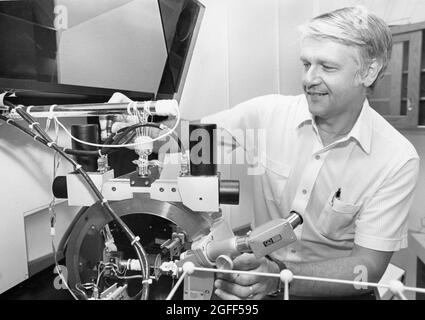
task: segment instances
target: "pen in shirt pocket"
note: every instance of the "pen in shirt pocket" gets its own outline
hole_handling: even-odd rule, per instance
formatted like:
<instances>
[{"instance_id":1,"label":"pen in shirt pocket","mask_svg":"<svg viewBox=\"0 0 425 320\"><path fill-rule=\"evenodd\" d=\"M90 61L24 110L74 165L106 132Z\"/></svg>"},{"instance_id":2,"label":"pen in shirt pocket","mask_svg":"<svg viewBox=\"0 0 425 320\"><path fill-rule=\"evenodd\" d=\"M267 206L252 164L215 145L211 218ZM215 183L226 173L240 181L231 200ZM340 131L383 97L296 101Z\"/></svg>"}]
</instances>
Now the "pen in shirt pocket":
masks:
<instances>
[{"instance_id":1,"label":"pen in shirt pocket","mask_svg":"<svg viewBox=\"0 0 425 320\"><path fill-rule=\"evenodd\" d=\"M331 205L332 206L334 205L334 201L335 199L340 200L341 198L341 188L337 188L339 189L337 190L332 198Z\"/></svg>"}]
</instances>

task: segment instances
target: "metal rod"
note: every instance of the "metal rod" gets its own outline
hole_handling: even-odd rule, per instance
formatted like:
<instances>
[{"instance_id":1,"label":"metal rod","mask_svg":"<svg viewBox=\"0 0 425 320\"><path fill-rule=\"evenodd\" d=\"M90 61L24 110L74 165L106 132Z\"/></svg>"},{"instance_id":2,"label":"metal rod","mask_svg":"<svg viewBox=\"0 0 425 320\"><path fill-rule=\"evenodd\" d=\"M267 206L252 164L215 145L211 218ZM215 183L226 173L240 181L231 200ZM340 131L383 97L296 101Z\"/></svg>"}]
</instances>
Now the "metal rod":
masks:
<instances>
[{"instance_id":1,"label":"metal rod","mask_svg":"<svg viewBox=\"0 0 425 320\"><path fill-rule=\"evenodd\" d=\"M139 112L147 111L153 115L162 115L175 116L175 112L173 112L173 108L177 107L177 102L174 100L161 100L157 101L130 102L122 103L103 103L81 104L50 105L32 106L25 107L25 110L32 116L38 118L61 117L81 117L100 116L117 115L125 113L136 108ZM0 107L0 111L6 111L9 109L5 107Z\"/></svg>"},{"instance_id":2,"label":"metal rod","mask_svg":"<svg viewBox=\"0 0 425 320\"><path fill-rule=\"evenodd\" d=\"M175 293L186 276L187 274L187 272L185 271L178 280L177 282L170 292L166 298L166 300L171 300Z\"/></svg>"}]
</instances>

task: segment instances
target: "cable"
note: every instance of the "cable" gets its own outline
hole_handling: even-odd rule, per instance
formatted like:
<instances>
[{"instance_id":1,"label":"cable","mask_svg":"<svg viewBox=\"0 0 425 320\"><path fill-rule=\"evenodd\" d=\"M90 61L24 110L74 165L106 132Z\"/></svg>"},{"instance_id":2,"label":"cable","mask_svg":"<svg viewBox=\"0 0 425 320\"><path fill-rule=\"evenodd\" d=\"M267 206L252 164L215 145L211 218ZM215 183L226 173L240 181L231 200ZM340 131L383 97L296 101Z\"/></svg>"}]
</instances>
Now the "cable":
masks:
<instances>
[{"instance_id":1,"label":"cable","mask_svg":"<svg viewBox=\"0 0 425 320\"><path fill-rule=\"evenodd\" d=\"M118 145L122 139L131 132L141 127L153 127L158 129L163 130L158 124L152 123L148 123L146 124L137 124L130 127L123 128L119 130L115 136L120 133L113 145L117 146L114 148L110 148L106 142L101 146L103 146L101 150L83 150L71 149L63 148L63 151L68 154L78 156L84 156L97 157L101 154L104 155L108 155L119 150L116 148L128 145L128 142L134 138L134 134L122 145ZM33 137L34 140L41 142L45 145L47 145L47 141L43 139L38 135L34 134L31 130L21 126L13 119L0 115L0 119L17 128L27 134ZM184 154L184 148L181 141L175 133L171 133L171 135L174 139L178 145L179 150ZM112 136L109 138L110 144L113 141ZM127 129L125 131L122 129Z\"/></svg>"},{"instance_id":2,"label":"cable","mask_svg":"<svg viewBox=\"0 0 425 320\"><path fill-rule=\"evenodd\" d=\"M20 125L13 119L0 115L0 119L4 121L8 124L13 126L20 130L29 135L35 140L47 145L47 141L42 138L38 135L35 134L30 130Z\"/></svg>"},{"instance_id":3,"label":"cable","mask_svg":"<svg viewBox=\"0 0 425 320\"><path fill-rule=\"evenodd\" d=\"M69 137L73 140L80 143L91 146L98 147L118 148L125 147L134 147L140 145L140 143L134 143L119 145L119 146L111 144L107 145L103 145L94 143L87 142L79 139L73 136L65 126L55 117L54 119L62 128ZM178 108L176 108L177 116L176 122L175 123L172 129L171 129L162 135L159 136L153 139L152 138L152 142L160 140L172 134L177 128L180 122L181 118L180 112ZM20 114L21 113L26 111L20 110Z\"/></svg>"},{"instance_id":4,"label":"cable","mask_svg":"<svg viewBox=\"0 0 425 320\"><path fill-rule=\"evenodd\" d=\"M18 124L14 119L10 118L0 115L0 120L4 120L7 124L11 125L25 133L29 135L33 138L33 140L40 142L47 146L47 141L27 128L24 127ZM99 156L99 151L92 150L92 151L87 150L83 150L71 149L63 148L62 150L66 153L71 155L82 156ZM101 153L105 155L117 151L117 149L114 149L110 148L110 149L106 151Z\"/></svg>"},{"instance_id":5,"label":"cable","mask_svg":"<svg viewBox=\"0 0 425 320\"><path fill-rule=\"evenodd\" d=\"M122 128L121 129L117 131L117 133L121 133L121 132L126 135L130 132L135 130L139 128L140 127L144 127L145 125L139 123L128 127ZM174 131L171 131L170 134L176 142L180 151L184 154L184 148L182 143L180 139L175 133ZM153 123L146 123L149 124L149 127L153 127L157 128L161 130L164 130L164 128L157 124ZM151 141L156 141L159 137L156 138Z\"/></svg>"},{"instance_id":6,"label":"cable","mask_svg":"<svg viewBox=\"0 0 425 320\"><path fill-rule=\"evenodd\" d=\"M78 298L68 285L67 282L67 280L63 277L61 269L60 270L59 265L57 259L57 252L55 248L54 242L54 238L52 235L52 247L55 263L55 267L57 271L59 276L67 289L75 300L79 300Z\"/></svg>"}]
</instances>

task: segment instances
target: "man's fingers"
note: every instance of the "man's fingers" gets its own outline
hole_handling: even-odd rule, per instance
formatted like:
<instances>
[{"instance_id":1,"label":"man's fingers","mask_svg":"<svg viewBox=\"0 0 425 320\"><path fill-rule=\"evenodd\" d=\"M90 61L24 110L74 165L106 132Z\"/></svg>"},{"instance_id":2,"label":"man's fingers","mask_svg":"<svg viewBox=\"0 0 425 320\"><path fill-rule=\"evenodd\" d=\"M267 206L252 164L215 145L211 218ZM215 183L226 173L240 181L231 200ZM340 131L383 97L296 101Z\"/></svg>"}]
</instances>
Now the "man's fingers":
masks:
<instances>
[{"instance_id":1,"label":"man's fingers","mask_svg":"<svg viewBox=\"0 0 425 320\"><path fill-rule=\"evenodd\" d=\"M223 291L219 289L216 289L214 293L221 299L224 300L240 300L242 299L238 297Z\"/></svg>"},{"instance_id":2,"label":"man's fingers","mask_svg":"<svg viewBox=\"0 0 425 320\"><path fill-rule=\"evenodd\" d=\"M236 278L239 277L239 274L225 273L217 273L216 276L217 279L221 279L229 281L235 282Z\"/></svg>"},{"instance_id":3,"label":"man's fingers","mask_svg":"<svg viewBox=\"0 0 425 320\"><path fill-rule=\"evenodd\" d=\"M242 270L246 271L253 270L257 268L261 265L261 259L256 258L253 254L242 254L234 259L233 263L234 265L234 269L237 270Z\"/></svg>"},{"instance_id":4,"label":"man's fingers","mask_svg":"<svg viewBox=\"0 0 425 320\"><path fill-rule=\"evenodd\" d=\"M111 97L108 102L109 103L119 103L132 102L132 100L123 94L119 92L115 92Z\"/></svg>"},{"instance_id":5,"label":"man's fingers","mask_svg":"<svg viewBox=\"0 0 425 320\"><path fill-rule=\"evenodd\" d=\"M232 297L236 297L238 299L259 299L262 295L262 291L264 291L263 286L259 283L254 283L250 285L244 286L232 283L222 280L216 280L215 285L217 289L216 292L219 291L221 297L226 297L226 299L235 299Z\"/></svg>"},{"instance_id":6,"label":"man's fingers","mask_svg":"<svg viewBox=\"0 0 425 320\"><path fill-rule=\"evenodd\" d=\"M254 284L246 286L244 286L233 283L223 280L216 280L215 283L216 288L228 293L236 296L242 298L247 298L255 293L254 289L255 285Z\"/></svg>"},{"instance_id":7,"label":"man's fingers","mask_svg":"<svg viewBox=\"0 0 425 320\"><path fill-rule=\"evenodd\" d=\"M257 278L256 276L241 274L225 274L219 273L221 274L217 274L217 279L228 281L235 283L242 286L248 286L253 284L257 282ZM219 275L223 275L224 276L219 276Z\"/></svg>"}]
</instances>

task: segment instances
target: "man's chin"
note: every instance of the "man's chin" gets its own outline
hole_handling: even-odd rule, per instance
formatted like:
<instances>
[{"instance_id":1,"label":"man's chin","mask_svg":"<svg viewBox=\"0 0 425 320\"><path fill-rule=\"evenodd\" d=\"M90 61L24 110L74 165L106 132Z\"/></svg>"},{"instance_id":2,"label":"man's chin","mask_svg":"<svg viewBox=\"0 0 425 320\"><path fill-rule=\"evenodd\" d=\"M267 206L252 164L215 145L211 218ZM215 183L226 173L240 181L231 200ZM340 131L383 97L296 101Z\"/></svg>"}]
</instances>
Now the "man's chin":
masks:
<instances>
[{"instance_id":1,"label":"man's chin","mask_svg":"<svg viewBox=\"0 0 425 320\"><path fill-rule=\"evenodd\" d=\"M309 111L313 116L322 117L323 117L327 114L328 110L328 106L324 104L311 103L310 100L308 104Z\"/></svg>"}]
</instances>

